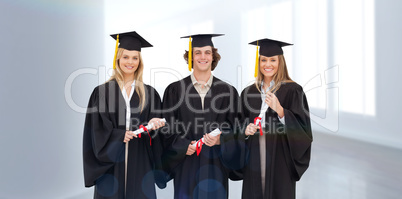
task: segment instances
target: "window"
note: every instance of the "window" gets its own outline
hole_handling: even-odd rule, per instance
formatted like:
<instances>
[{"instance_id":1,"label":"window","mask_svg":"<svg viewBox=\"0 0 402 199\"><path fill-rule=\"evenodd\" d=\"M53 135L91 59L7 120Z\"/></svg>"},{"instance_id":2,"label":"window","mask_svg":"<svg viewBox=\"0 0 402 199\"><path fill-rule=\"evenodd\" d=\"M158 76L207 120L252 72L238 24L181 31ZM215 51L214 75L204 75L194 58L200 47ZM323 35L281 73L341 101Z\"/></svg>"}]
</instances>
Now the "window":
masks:
<instances>
[{"instance_id":1,"label":"window","mask_svg":"<svg viewBox=\"0 0 402 199\"><path fill-rule=\"evenodd\" d=\"M374 71L375 67L374 44L374 0L355 0L351 1L343 0L333 1L333 27L334 31L333 36L333 61L340 66L339 84L341 92L341 95L339 103L341 111L375 116L375 78Z\"/></svg>"}]
</instances>

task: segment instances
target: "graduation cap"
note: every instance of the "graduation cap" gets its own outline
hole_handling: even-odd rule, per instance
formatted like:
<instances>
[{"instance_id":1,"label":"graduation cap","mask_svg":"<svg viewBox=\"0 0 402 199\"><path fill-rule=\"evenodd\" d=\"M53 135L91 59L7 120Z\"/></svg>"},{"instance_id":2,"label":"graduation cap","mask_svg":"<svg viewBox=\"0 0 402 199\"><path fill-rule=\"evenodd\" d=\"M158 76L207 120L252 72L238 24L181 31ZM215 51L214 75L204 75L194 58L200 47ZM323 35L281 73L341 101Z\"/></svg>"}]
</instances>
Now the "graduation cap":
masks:
<instances>
[{"instance_id":1,"label":"graduation cap","mask_svg":"<svg viewBox=\"0 0 402 199\"><path fill-rule=\"evenodd\" d=\"M148 47L152 47L152 45L143 38L137 33L134 31L130 32L128 32L110 35L110 36L116 40L116 45L114 58L113 65L113 69L115 69L117 53L119 47L128 50L132 50L141 51L141 48Z\"/></svg>"},{"instance_id":2,"label":"graduation cap","mask_svg":"<svg viewBox=\"0 0 402 199\"><path fill-rule=\"evenodd\" d=\"M225 35L223 34L195 34L197 35L192 35L180 37L183 38L189 38L189 46L188 59L188 63L189 71L191 71L192 65L192 47L200 47L209 46L214 47L212 40L212 37L215 37Z\"/></svg>"},{"instance_id":3,"label":"graduation cap","mask_svg":"<svg viewBox=\"0 0 402 199\"><path fill-rule=\"evenodd\" d=\"M283 55L283 52L282 47L290 45L294 45L280 41L275 40L264 38L266 39L262 39L249 43L249 44L257 46L256 58L255 71L254 77L256 77L258 72L258 66L259 58L259 54L264 56L269 57L277 55ZM259 52L258 50L258 46L261 46L260 47Z\"/></svg>"}]
</instances>

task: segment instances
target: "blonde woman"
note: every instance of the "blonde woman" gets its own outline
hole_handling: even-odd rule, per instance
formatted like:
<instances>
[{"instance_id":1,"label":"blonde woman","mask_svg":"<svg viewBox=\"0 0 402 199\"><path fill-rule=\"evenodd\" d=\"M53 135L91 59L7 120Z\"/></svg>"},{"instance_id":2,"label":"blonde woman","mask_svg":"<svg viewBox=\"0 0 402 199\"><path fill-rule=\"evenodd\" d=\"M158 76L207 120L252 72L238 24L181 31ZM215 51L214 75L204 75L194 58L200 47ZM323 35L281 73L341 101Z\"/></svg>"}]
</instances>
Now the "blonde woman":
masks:
<instances>
[{"instance_id":1,"label":"blonde woman","mask_svg":"<svg viewBox=\"0 0 402 199\"><path fill-rule=\"evenodd\" d=\"M243 183L242 198L287 199L295 198L295 184L301 177L308 167L310 158L312 135L309 114L309 109L306 97L301 86L296 83L289 77L282 47L290 44L284 42L268 39L264 39L249 43L260 47L255 70L256 83L244 89L241 95L241 108L242 118L247 126L245 129L245 142L248 159L245 167L241 172Z\"/></svg>"},{"instance_id":2,"label":"blonde woman","mask_svg":"<svg viewBox=\"0 0 402 199\"><path fill-rule=\"evenodd\" d=\"M161 99L155 89L148 85L143 84L142 78L144 65L141 55L141 48L153 46L134 31L111 36L116 40L116 49L113 76L105 83L95 88L90 98L85 121L83 147L84 169L85 187L95 186L94 198L98 199L143 198L156 198L154 182L163 189L165 181L157 176L162 173L156 169L161 167L160 158L162 150L161 141L154 130L165 125L160 120ZM153 123L154 127L142 134L136 135L132 133L148 123Z\"/></svg>"}]
</instances>

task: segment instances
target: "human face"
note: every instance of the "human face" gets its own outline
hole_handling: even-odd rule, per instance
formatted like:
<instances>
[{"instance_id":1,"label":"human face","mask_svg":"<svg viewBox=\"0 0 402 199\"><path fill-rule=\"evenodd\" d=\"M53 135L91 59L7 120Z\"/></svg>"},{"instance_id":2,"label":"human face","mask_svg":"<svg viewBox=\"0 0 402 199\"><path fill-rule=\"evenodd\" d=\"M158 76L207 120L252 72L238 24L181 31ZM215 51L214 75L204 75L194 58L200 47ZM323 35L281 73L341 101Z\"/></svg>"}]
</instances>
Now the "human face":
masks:
<instances>
[{"instance_id":1,"label":"human face","mask_svg":"<svg viewBox=\"0 0 402 199\"><path fill-rule=\"evenodd\" d=\"M210 46L205 46L203 47L194 47L193 50L193 67L195 71L205 72L207 71L211 71L211 67L213 59L212 53L212 47Z\"/></svg>"},{"instance_id":2,"label":"human face","mask_svg":"<svg viewBox=\"0 0 402 199\"><path fill-rule=\"evenodd\" d=\"M271 81L274 75L277 73L279 65L279 57L278 55L270 57L268 57L261 55L260 58L260 72L264 75L264 79L268 80L266 81Z\"/></svg>"},{"instance_id":3,"label":"human face","mask_svg":"<svg viewBox=\"0 0 402 199\"><path fill-rule=\"evenodd\" d=\"M137 69L139 65L140 60L140 56L139 51L131 50L124 50L121 57L119 61L119 66L124 76L130 76L134 75L134 74Z\"/></svg>"}]
</instances>

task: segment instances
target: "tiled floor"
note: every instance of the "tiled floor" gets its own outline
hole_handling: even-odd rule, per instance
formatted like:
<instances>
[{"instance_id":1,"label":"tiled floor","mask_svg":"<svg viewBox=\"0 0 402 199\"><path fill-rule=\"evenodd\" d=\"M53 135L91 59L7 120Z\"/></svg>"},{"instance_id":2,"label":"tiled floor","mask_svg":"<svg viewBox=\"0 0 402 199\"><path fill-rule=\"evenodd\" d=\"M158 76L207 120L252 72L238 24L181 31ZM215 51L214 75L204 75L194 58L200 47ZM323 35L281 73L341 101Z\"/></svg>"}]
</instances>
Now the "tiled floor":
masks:
<instances>
[{"instance_id":1,"label":"tiled floor","mask_svg":"<svg viewBox=\"0 0 402 199\"><path fill-rule=\"evenodd\" d=\"M402 150L394 149L344 138L335 135L316 133L314 137L312 152L311 166L301 179L297 184L297 199L364 199L368 198L373 199L391 199L402 198Z\"/></svg>"},{"instance_id":2,"label":"tiled floor","mask_svg":"<svg viewBox=\"0 0 402 199\"><path fill-rule=\"evenodd\" d=\"M310 167L306 172L302 178L297 184L297 199L393 199L402 198L402 150L395 149L340 137L339 135L332 134L314 133L314 139ZM240 198L242 182L236 182L230 181L229 198L234 199ZM171 182L165 190L158 190L158 198L173 198L173 186Z\"/></svg>"},{"instance_id":3,"label":"tiled floor","mask_svg":"<svg viewBox=\"0 0 402 199\"><path fill-rule=\"evenodd\" d=\"M314 133L314 139L310 167L306 172L302 178L297 184L297 199L393 199L402 198L402 150L394 149L340 137L339 135L332 134ZM242 182L236 182L230 181L229 195L231 199L236 199L240 198ZM158 198L172 198L173 194L172 185L170 182L169 187L163 190L158 190Z\"/></svg>"}]
</instances>

